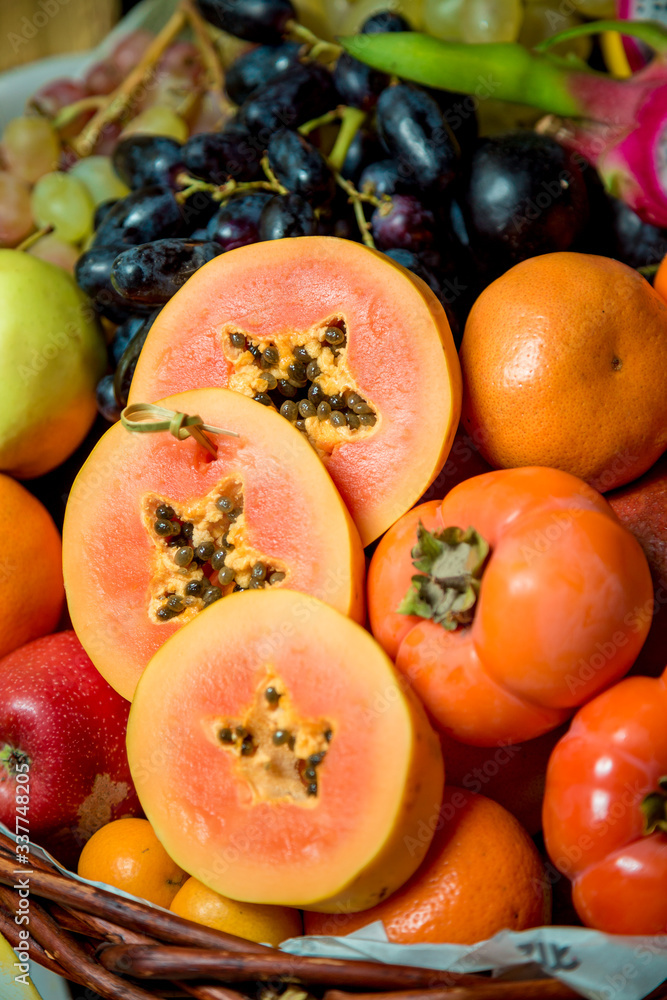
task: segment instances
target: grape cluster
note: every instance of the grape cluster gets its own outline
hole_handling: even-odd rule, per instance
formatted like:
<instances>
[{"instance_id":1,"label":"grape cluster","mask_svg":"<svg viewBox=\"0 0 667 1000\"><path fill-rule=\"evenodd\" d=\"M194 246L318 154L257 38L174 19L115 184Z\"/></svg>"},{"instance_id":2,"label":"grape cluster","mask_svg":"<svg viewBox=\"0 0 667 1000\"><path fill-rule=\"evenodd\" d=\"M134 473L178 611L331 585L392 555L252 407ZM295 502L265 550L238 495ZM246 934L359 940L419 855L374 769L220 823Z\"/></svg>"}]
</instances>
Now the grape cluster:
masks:
<instances>
[{"instance_id":1,"label":"grape cluster","mask_svg":"<svg viewBox=\"0 0 667 1000\"><path fill-rule=\"evenodd\" d=\"M631 211L604 194L593 168L582 168L553 139L525 130L478 138L478 100L389 78L316 38L299 23L291 0L199 0L199 10L212 26L239 38L238 55L225 67L225 95L210 90L205 52L192 42L173 41L160 56L149 85L122 117L108 121L89 150L80 149L81 132L109 93L115 95L153 38L144 31L131 34L81 81L58 80L33 96L29 113L9 123L3 135L0 174L0 247L34 243L28 250L71 270L104 321L117 325L110 348L110 371L98 388L99 409L108 420L115 420L125 404L137 358L156 314L193 272L219 254L263 240L321 235L357 240L379 249L422 279L442 302L457 339L473 300L486 284L514 264L536 254L565 249L610 253L635 266L653 262L667 249L667 233L641 223ZM547 1L532 3L525 14L515 0L494 4L479 0L461 6L460 0L424 0L425 26L442 37L493 35L493 40L543 32ZM372 12L352 27L366 34L410 31L412 26L395 9L378 12L374 3ZM372 5L354 3L354 18Z\"/></svg>"}]
</instances>

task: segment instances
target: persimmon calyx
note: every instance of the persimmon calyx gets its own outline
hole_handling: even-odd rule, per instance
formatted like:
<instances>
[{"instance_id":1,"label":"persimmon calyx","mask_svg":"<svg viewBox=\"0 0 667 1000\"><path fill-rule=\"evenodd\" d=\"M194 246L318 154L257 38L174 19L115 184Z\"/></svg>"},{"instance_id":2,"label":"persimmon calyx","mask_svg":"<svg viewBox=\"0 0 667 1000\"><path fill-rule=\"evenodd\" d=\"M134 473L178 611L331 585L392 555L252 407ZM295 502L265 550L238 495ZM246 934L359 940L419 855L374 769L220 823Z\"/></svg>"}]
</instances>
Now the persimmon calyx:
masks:
<instances>
[{"instance_id":1,"label":"persimmon calyx","mask_svg":"<svg viewBox=\"0 0 667 1000\"><path fill-rule=\"evenodd\" d=\"M658 780L659 790L648 794L641 803L641 807L644 818L644 835L649 835L656 832L667 833L667 775Z\"/></svg>"},{"instance_id":2,"label":"persimmon calyx","mask_svg":"<svg viewBox=\"0 0 667 1000\"><path fill-rule=\"evenodd\" d=\"M449 630L472 623L483 570L489 551L489 544L472 526L465 530L457 527L448 527L438 533L429 532L420 521L417 533L417 544L412 550L413 565L419 571L412 579L411 586L398 609L398 613L418 616L429 619Z\"/></svg>"}]
</instances>

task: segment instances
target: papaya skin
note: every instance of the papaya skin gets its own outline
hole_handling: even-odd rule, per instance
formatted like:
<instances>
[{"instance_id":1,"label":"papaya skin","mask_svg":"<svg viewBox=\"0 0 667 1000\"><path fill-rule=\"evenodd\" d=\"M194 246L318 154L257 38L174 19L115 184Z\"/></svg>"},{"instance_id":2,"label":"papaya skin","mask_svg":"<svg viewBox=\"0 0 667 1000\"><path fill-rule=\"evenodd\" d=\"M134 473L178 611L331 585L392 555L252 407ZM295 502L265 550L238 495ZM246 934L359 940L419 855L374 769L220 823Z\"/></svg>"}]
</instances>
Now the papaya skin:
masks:
<instances>
[{"instance_id":1,"label":"papaya skin","mask_svg":"<svg viewBox=\"0 0 667 1000\"><path fill-rule=\"evenodd\" d=\"M363 628L316 599L282 589L236 594L211 606L161 647L140 679L130 715L127 738L128 758L142 806L171 858L214 891L247 902L286 905L333 913L354 912L369 908L397 889L420 865L439 821L445 770L439 742L421 705L399 676L386 654ZM281 679L276 684L304 724L294 727L295 750L303 758L309 751L299 746L312 721L326 719L331 732L326 753L317 767L317 793L307 798L289 798L278 785L276 796L251 794L245 774L236 768L227 747L214 737L210 719L243 717L269 677ZM257 768L266 770L275 748L250 725L246 733L255 741Z\"/></svg>"},{"instance_id":2,"label":"papaya skin","mask_svg":"<svg viewBox=\"0 0 667 1000\"><path fill-rule=\"evenodd\" d=\"M451 449L461 409L462 380L458 357L444 309L427 284L385 255L350 241L329 237L304 237L260 243L232 250L199 269L161 311L148 336L133 378L129 402L149 401L196 386L227 386L237 375L224 345L224 333L233 327L258 344L284 344L298 335L305 341L335 317L343 319L348 333L343 366L354 379L355 387L377 415L376 425L354 433L343 427L334 446L329 438L321 457L351 513L365 547L412 507L439 473Z\"/></svg>"},{"instance_id":3,"label":"papaya skin","mask_svg":"<svg viewBox=\"0 0 667 1000\"><path fill-rule=\"evenodd\" d=\"M152 613L155 560L158 542L145 511L145 497L152 496L174 503L179 510L191 510L195 499L213 495L218 484L235 475L245 482L244 528L250 550L262 552L275 566L287 565L285 586L321 597L343 613L363 621L365 560L358 533L338 493L307 441L283 418L254 401L227 390L205 389L162 400L160 404L172 410L201 415L205 423L238 432L239 438L217 436L218 457L215 461L191 438L179 442L168 433L131 433L117 423L102 437L83 466L70 492L63 531L63 567L70 616L82 644L104 678L126 699L131 700L140 674L158 647L193 616L189 607L181 617L157 623Z\"/></svg>"}]
</instances>

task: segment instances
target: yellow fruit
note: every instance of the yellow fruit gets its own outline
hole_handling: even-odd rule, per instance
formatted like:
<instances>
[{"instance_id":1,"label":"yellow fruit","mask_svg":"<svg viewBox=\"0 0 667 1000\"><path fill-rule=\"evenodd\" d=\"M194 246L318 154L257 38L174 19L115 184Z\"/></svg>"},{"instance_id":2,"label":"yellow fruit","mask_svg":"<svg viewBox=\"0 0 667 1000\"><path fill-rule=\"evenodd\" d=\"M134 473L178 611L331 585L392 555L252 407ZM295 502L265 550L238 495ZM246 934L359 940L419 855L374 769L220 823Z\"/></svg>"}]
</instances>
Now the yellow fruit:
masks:
<instances>
[{"instance_id":1,"label":"yellow fruit","mask_svg":"<svg viewBox=\"0 0 667 1000\"><path fill-rule=\"evenodd\" d=\"M237 902L215 892L192 876L185 883L172 901L170 909L182 917L218 930L233 934L255 942L277 946L286 939L303 935L301 911L289 907Z\"/></svg>"}]
</instances>

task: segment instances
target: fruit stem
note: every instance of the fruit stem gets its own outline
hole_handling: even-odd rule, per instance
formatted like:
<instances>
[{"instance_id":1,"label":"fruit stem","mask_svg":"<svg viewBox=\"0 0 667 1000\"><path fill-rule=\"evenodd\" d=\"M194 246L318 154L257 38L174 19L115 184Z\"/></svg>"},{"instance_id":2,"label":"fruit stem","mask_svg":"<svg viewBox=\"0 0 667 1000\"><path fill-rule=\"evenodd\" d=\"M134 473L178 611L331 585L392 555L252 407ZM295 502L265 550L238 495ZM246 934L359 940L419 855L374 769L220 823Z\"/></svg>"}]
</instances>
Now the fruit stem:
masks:
<instances>
[{"instance_id":1,"label":"fruit stem","mask_svg":"<svg viewBox=\"0 0 667 1000\"><path fill-rule=\"evenodd\" d=\"M149 403L136 403L125 407L120 415L121 425L130 432L149 433L169 431L178 441L185 440L188 436L192 437L213 456L217 458L217 448L205 432L234 437L240 436L235 432L205 424L200 416L181 413Z\"/></svg>"},{"instance_id":2,"label":"fruit stem","mask_svg":"<svg viewBox=\"0 0 667 1000\"><path fill-rule=\"evenodd\" d=\"M98 110L106 101L106 96L102 95L95 95L80 99L67 105L62 107L51 121L52 126L56 131L63 128L78 117L80 113L91 110Z\"/></svg>"},{"instance_id":3,"label":"fruit stem","mask_svg":"<svg viewBox=\"0 0 667 1000\"><path fill-rule=\"evenodd\" d=\"M375 196L366 194L358 191L352 183L344 178L336 171L334 171L334 177L338 185L348 194L350 203L352 203L356 221L364 244L373 249L377 249L371 231L370 226L363 209L363 202L372 204L377 207L383 203Z\"/></svg>"},{"instance_id":4,"label":"fruit stem","mask_svg":"<svg viewBox=\"0 0 667 1000\"><path fill-rule=\"evenodd\" d=\"M224 88L224 75L217 51L206 29L206 24L191 0L183 0L183 6L187 19L192 27L196 43L202 56L208 76L209 89L214 95L223 115L229 111L230 105L225 95Z\"/></svg>"},{"instance_id":5,"label":"fruit stem","mask_svg":"<svg viewBox=\"0 0 667 1000\"><path fill-rule=\"evenodd\" d=\"M355 107L345 107L342 113L340 129L328 159L330 167L337 172L341 170L351 144L359 129L366 119L366 113Z\"/></svg>"},{"instance_id":6,"label":"fruit stem","mask_svg":"<svg viewBox=\"0 0 667 1000\"><path fill-rule=\"evenodd\" d=\"M265 154L261 159L260 163L269 183L270 189L281 195L285 195L289 193L288 189L283 186L277 179L270 166L268 155ZM262 182L255 182L261 184Z\"/></svg>"},{"instance_id":7,"label":"fruit stem","mask_svg":"<svg viewBox=\"0 0 667 1000\"><path fill-rule=\"evenodd\" d=\"M647 795L641 804L641 808L644 819L644 835L648 836L656 832L667 833L667 775L660 778L658 782L658 790Z\"/></svg>"},{"instance_id":8,"label":"fruit stem","mask_svg":"<svg viewBox=\"0 0 667 1000\"><path fill-rule=\"evenodd\" d=\"M533 51L540 53L544 53L553 46L579 37L608 32L616 32L623 36L636 38L645 43L659 53L667 52L667 31L661 24L654 22L634 22L611 20L603 20L583 24L572 27L547 38L534 46Z\"/></svg>"},{"instance_id":9,"label":"fruit stem","mask_svg":"<svg viewBox=\"0 0 667 1000\"><path fill-rule=\"evenodd\" d=\"M50 225L37 230L36 230L23 240L15 249L19 251L26 251L29 249L44 236L49 234L54 231L54 226Z\"/></svg>"},{"instance_id":10,"label":"fruit stem","mask_svg":"<svg viewBox=\"0 0 667 1000\"><path fill-rule=\"evenodd\" d=\"M74 151L82 158L91 154L104 129L122 116L131 102L135 91L144 81L147 75L185 26L187 22L186 10L182 3L155 37L135 67L115 90L106 98L105 102L72 143Z\"/></svg>"},{"instance_id":11,"label":"fruit stem","mask_svg":"<svg viewBox=\"0 0 667 1000\"><path fill-rule=\"evenodd\" d=\"M22 765L27 764L29 768L31 764L31 757L24 751L5 743L0 750L0 766L10 778L15 775L19 766L21 766L21 771L25 770Z\"/></svg>"},{"instance_id":12,"label":"fruit stem","mask_svg":"<svg viewBox=\"0 0 667 1000\"><path fill-rule=\"evenodd\" d=\"M299 126L297 130L302 136L307 137L311 132L320 127L341 118L343 112L343 108L336 108L326 113Z\"/></svg>"},{"instance_id":13,"label":"fruit stem","mask_svg":"<svg viewBox=\"0 0 667 1000\"><path fill-rule=\"evenodd\" d=\"M489 543L471 526L465 531L457 527L449 527L438 533L429 532L420 521L417 532L417 545L412 549L413 564L419 572L413 577L410 588L397 610L399 614L414 615L432 620L449 631L472 623L479 592L481 579L489 551Z\"/></svg>"},{"instance_id":14,"label":"fruit stem","mask_svg":"<svg viewBox=\"0 0 667 1000\"><path fill-rule=\"evenodd\" d=\"M308 48L307 54L312 60L321 57L326 61L333 61L339 58L342 52L341 46L321 39L298 21L291 19L286 23L286 36L296 41L304 43Z\"/></svg>"}]
</instances>

